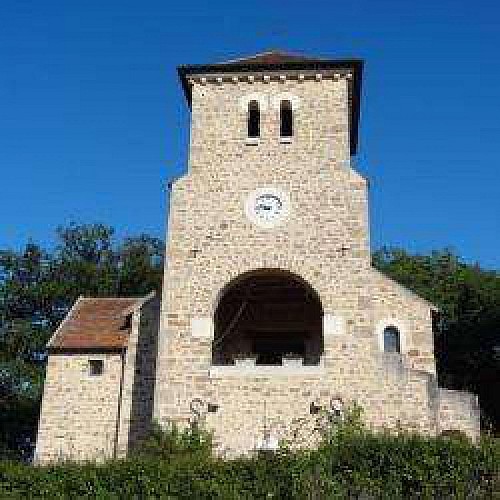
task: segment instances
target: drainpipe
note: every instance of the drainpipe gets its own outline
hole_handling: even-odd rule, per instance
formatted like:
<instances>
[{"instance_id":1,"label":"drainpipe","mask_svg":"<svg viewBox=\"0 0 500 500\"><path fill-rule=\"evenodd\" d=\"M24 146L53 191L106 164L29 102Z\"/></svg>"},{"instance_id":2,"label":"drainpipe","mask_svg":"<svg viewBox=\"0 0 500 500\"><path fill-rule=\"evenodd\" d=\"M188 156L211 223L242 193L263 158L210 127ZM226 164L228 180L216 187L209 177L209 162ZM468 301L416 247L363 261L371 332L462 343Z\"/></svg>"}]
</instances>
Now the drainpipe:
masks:
<instances>
[{"instance_id":1,"label":"drainpipe","mask_svg":"<svg viewBox=\"0 0 500 500\"><path fill-rule=\"evenodd\" d=\"M118 454L118 446L120 427L121 414L122 402L123 388L125 369L126 351L126 347L123 347L120 354L121 360L121 369L119 387L117 410L116 424L115 429L115 437L113 451L113 459L116 459Z\"/></svg>"}]
</instances>

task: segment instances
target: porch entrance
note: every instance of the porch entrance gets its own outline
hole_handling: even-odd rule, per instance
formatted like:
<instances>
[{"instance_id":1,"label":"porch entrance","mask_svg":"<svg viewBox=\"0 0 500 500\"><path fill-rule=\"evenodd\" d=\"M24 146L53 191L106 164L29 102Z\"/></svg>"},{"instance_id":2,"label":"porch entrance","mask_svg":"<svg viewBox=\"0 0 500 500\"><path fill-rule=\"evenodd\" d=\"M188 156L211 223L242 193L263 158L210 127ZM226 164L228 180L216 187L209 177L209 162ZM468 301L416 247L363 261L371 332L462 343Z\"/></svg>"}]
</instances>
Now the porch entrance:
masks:
<instances>
[{"instance_id":1,"label":"porch entrance","mask_svg":"<svg viewBox=\"0 0 500 500\"><path fill-rule=\"evenodd\" d=\"M258 270L242 275L231 282L222 293L215 314L214 322L215 328L213 346L213 363L219 365L229 365L241 358L254 358L257 365L281 365L283 358L290 357L302 358L303 364L314 365L319 363L323 350L323 341L322 322L323 312L320 300L315 290L301 278L291 273L280 270Z\"/></svg>"}]
</instances>

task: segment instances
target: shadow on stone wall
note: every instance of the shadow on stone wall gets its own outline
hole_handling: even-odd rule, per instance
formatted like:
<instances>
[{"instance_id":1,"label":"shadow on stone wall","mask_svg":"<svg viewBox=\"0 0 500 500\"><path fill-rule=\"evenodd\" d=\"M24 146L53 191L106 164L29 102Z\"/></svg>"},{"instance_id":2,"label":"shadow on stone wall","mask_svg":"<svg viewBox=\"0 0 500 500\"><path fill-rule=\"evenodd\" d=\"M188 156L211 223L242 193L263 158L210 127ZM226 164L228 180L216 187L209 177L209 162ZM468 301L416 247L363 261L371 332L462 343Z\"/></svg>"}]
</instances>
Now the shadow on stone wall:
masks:
<instances>
[{"instance_id":1,"label":"shadow on stone wall","mask_svg":"<svg viewBox=\"0 0 500 500\"><path fill-rule=\"evenodd\" d=\"M151 428L153 416L156 369L156 362L159 324L159 300L156 299L145 305L142 311L139 332L135 363L135 373L132 394L131 418L128 445L129 449L133 448L135 444L146 436Z\"/></svg>"}]
</instances>

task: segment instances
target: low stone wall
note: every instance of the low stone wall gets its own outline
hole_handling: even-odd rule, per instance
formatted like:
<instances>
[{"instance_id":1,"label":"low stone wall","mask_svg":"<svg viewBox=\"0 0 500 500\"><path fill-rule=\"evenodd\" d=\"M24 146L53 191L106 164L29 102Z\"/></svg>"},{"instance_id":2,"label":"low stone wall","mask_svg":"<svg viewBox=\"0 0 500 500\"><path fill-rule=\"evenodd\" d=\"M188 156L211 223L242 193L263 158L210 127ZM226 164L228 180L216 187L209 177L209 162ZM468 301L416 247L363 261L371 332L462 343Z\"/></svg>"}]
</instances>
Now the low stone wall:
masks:
<instances>
[{"instance_id":1,"label":"low stone wall","mask_svg":"<svg viewBox=\"0 0 500 500\"><path fill-rule=\"evenodd\" d=\"M439 432L450 431L459 431L464 433L475 441L479 438L480 428L480 416L479 405L477 396L469 392L439 388L438 393L438 418Z\"/></svg>"},{"instance_id":2,"label":"low stone wall","mask_svg":"<svg viewBox=\"0 0 500 500\"><path fill-rule=\"evenodd\" d=\"M282 366L214 366L208 371L209 386L200 377L199 381L204 389L195 394L186 391L186 386L172 386L171 400L178 410L184 408L184 416L173 417L180 423L185 423L199 415L208 429L214 432L216 448L219 454L230 456L249 453L263 446L267 433L269 446L277 446L280 441L286 441L296 447L310 447L317 443L325 423L325 416L331 409L332 400L340 398L346 406L356 402L363 410L362 417L368 427L374 429L404 430L421 434L435 435L445 428L459 429L473 439L477 438L479 431L478 415L473 408L474 396L458 392L439 389L435 375L424 371L412 369L409 365L410 361L400 356L381 353L365 365L365 374L349 381L340 379L336 370L343 369L326 361L317 366L306 366L294 368ZM189 413L190 405L195 402L194 412Z\"/></svg>"}]
</instances>

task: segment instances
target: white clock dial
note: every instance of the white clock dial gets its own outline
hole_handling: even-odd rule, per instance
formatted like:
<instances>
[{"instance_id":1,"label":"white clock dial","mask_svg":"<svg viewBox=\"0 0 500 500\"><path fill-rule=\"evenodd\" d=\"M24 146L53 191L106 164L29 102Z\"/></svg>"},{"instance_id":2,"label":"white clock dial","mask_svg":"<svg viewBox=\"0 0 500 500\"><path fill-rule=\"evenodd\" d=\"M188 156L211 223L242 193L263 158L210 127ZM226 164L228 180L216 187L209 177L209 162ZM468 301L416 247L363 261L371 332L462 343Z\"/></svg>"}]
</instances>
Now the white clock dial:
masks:
<instances>
[{"instance_id":1,"label":"white clock dial","mask_svg":"<svg viewBox=\"0 0 500 500\"><path fill-rule=\"evenodd\" d=\"M257 217L258 217L264 221L269 221L279 216L283 208L283 203L281 199L275 194L268 193L260 195L256 198L254 210Z\"/></svg>"},{"instance_id":2,"label":"white clock dial","mask_svg":"<svg viewBox=\"0 0 500 500\"><path fill-rule=\"evenodd\" d=\"M257 225L261 227L273 227L283 220L288 213L289 207L288 196L282 191L273 187L269 187L256 190L248 196L245 206L245 211L248 218Z\"/></svg>"}]
</instances>

